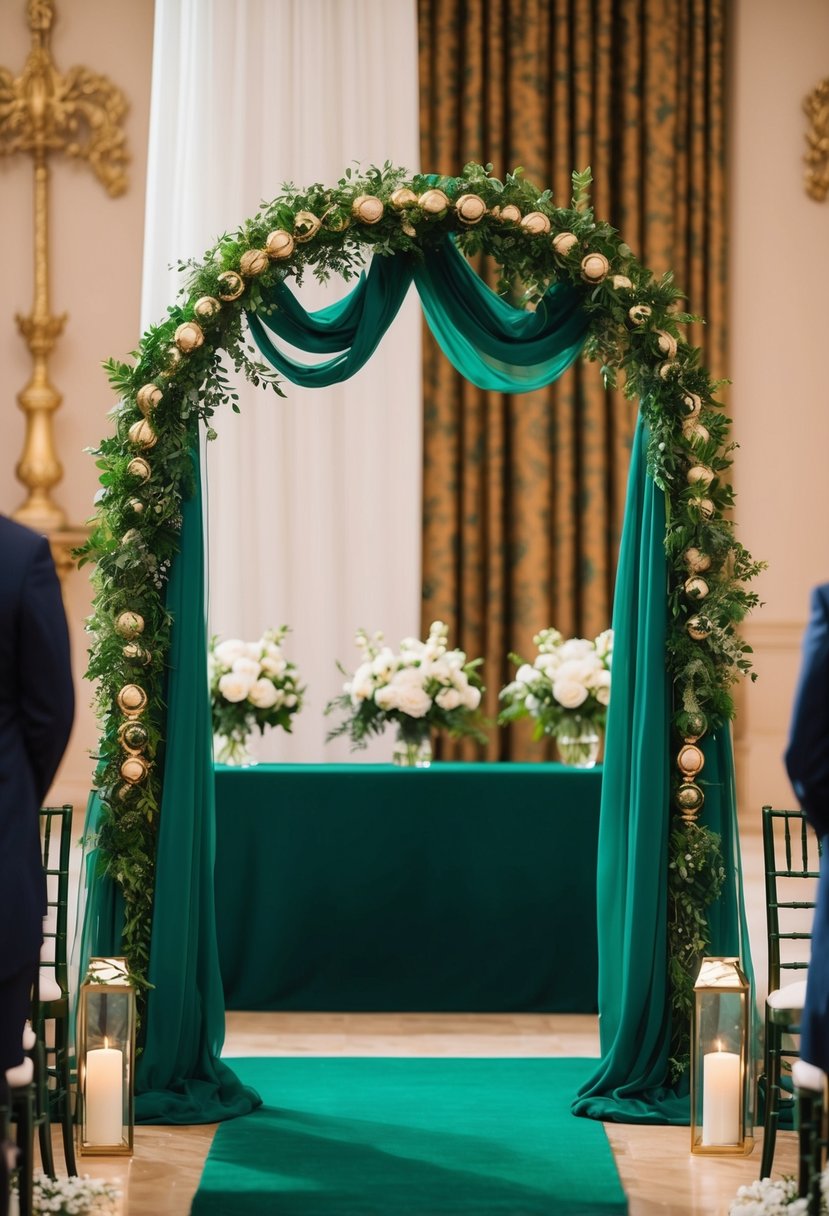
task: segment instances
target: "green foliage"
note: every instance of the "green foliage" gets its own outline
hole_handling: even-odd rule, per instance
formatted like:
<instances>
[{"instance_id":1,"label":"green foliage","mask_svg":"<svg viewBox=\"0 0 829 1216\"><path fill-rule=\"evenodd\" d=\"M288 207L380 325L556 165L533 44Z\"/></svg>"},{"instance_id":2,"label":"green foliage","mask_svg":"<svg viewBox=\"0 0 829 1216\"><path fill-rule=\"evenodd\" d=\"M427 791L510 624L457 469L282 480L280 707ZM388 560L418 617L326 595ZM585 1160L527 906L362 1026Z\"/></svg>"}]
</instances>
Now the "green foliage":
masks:
<instances>
[{"instance_id":1,"label":"green foliage","mask_svg":"<svg viewBox=\"0 0 829 1216\"><path fill-rule=\"evenodd\" d=\"M235 232L222 235L200 260L180 263L185 288L165 319L145 332L131 363L109 360L104 368L119 401L111 412L112 432L94 452L101 482L90 539L77 556L95 564L89 677L97 682L96 697L102 725L96 780L104 806L100 838L102 864L121 889L125 903L124 951L135 975L147 975L165 726L164 684L171 626L165 603L167 579L179 542L182 500L193 491L192 453L201 426L214 439L213 416L220 407L238 408L237 395L225 370L224 358L250 381L282 394L279 380L245 341L244 312L261 308L268 288L288 278L354 278L371 255L418 257L450 236L468 257L484 253L500 267L499 292L533 307L552 283L569 283L590 320L584 356L598 363L605 383L638 400L649 429L649 472L666 496L669 629L665 661L674 687L674 723L681 736L701 715L711 730L733 717L732 684L750 669L750 652L736 630L758 597L746 587L762 568L735 539L729 513L733 500L728 419L715 399L718 389L682 330L694 318L679 309L681 294L668 274L655 280L610 225L595 218L589 201L590 170L574 174L570 205L557 207L549 190L539 190L517 169L502 182L491 175L491 167L469 163L457 177L415 175L386 162L381 168L347 169L335 187L289 185ZM118 692L132 682L146 692L147 778L135 784L123 781ZM676 1022L683 1016L688 954L681 946L704 914L700 885L687 885L681 932L672 937L670 968ZM263 248L276 228L296 239L290 257L264 261L258 272L242 273L244 255ZM162 395L147 415L157 441L145 450L129 436L141 419L138 392L154 384ZM687 551L697 549L709 559L704 596L698 603L687 589ZM478 194L488 208L479 223L466 225L454 205L461 194ZM185 354L174 339L179 324L198 321L205 341ZM133 643L119 634L115 622L127 610L141 614L145 629ZM378 223L363 222L352 208L361 195L371 195L384 205ZM227 273L242 274L243 291L236 300L221 300ZM583 260L588 255L607 259L608 273L587 280ZM531 211L546 217L551 231L531 233L519 221ZM448 204L435 213L423 204L425 190L444 190ZM694 615L702 617L703 637L691 638L687 624ZM196 305L206 296L220 303L212 316ZM135 470L134 457L146 459L151 471L146 480ZM369 715L358 729L370 735L378 726ZM688 477L693 466L703 467L704 481ZM405 202L391 200L400 188L411 192Z\"/></svg>"}]
</instances>

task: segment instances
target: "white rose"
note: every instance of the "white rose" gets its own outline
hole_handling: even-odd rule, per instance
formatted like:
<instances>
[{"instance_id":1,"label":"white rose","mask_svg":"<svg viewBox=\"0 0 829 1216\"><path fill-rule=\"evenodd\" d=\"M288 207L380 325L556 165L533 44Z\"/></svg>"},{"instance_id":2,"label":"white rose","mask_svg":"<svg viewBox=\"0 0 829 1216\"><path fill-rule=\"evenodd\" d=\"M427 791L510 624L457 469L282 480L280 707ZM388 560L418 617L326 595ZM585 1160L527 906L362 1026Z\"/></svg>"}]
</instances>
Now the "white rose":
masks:
<instances>
[{"instance_id":1,"label":"white rose","mask_svg":"<svg viewBox=\"0 0 829 1216\"><path fill-rule=\"evenodd\" d=\"M553 696L559 704L568 709L575 709L582 705L589 695L583 683L570 679L557 679L553 685Z\"/></svg>"},{"instance_id":2,"label":"white rose","mask_svg":"<svg viewBox=\"0 0 829 1216\"><path fill-rule=\"evenodd\" d=\"M540 702L538 698L532 694L528 694L525 698L525 708L533 715L540 707Z\"/></svg>"},{"instance_id":3,"label":"white rose","mask_svg":"<svg viewBox=\"0 0 829 1216\"><path fill-rule=\"evenodd\" d=\"M374 682L371 672L371 664L367 662L360 665L354 674L348 690L354 703L358 701L370 699L374 690Z\"/></svg>"},{"instance_id":4,"label":"white rose","mask_svg":"<svg viewBox=\"0 0 829 1216\"><path fill-rule=\"evenodd\" d=\"M604 658L612 653L613 645L613 630L609 629L602 632L595 640L596 651L600 657Z\"/></svg>"},{"instance_id":5,"label":"white rose","mask_svg":"<svg viewBox=\"0 0 829 1216\"><path fill-rule=\"evenodd\" d=\"M515 679L517 683L530 684L537 678L537 671L530 665L525 663L517 670Z\"/></svg>"},{"instance_id":6,"label":"white rose","mask_svg":"<svg viewBox=\"0 0 829 1216\"><path fill-rule=\"evenodd\" d=\"M251 682L259 677L261 669L259 662L255 659L245 656L237 658L233 663L232 670L235 674L247 677Z\"/></svg>"},{"instance_id":7,"label":"white rose","mask_svg":"<svg viewBox=\"0 0 829 1216\"><path fill-rule=\"evenodd\" d=\"M391 685L386 685L376 690L374 694L374 702L381 710L388 711L396 707L396 696Z\"/></svg>"},{"instance_id":8,"label":"white rose","mask_svg":"<svg viewBox=\"0 0 829 1216\"><path fill-rule=\"evenodd\" d=\"M593 652L594 646L592 642L586 639L576 638L565 641L560 648L560 655L563 660L576 659L582 658Z\"/></svg>"},{"instance_id":9,"label":"white rose","mask_svg":"<svg viewBox=\"0 0 829 1216\"><path fill-rule=\"evenodd\" d=\"M596 699L601 705L605 706L609 705L610 699L610 686L601 686L596 689L595 694Z\"/></svg>"},{"instance_id":10,"label":"white rose","mask_svg":"<svg viewBox=\"0 0 829 1216\"><path fill-rule=\"evenodd\" d=\"M393 697L393 707L412 717L424 717L431 707L432 700L425 691L423 684L423 677L421 669L413 667L407 667L395 674L389 686Z\"/></svg>"},{"instance_id":11,"label":"white rose","mask_svg":"<svg viewBox=\"0 0 829 1216\"><path fill-rule=\"evenodd\" d=\"M388 647L384 647L379 653L371 662L371 670L374 675L386 677L393 671L395 662L395 657L392 651Z\"/></svg>"},{"instance_id":12,"label":"white rose","mask_svg":"<svg viewBox=\"0 0 829 1216\"><path fill-rule=\"evenodd\" d=\"M258 662L262 651L262 642L246 643L245 652L248 657Z\"/></svg>"},{"instance_id":13,"label":"white rose","mask_svg":"<svg viewBox=\"0 0 829 1216\"><path fill-rule=\"evenodd\" d=\"M465 707L471 710L475 710L479 707L481 699L481 692L479 688L469 685L463 695L463 699Z\"/></svg>"},{"instance_id":14,"label":"white rose","mask_svg":"<svg viewBox=\"0 0 829 1216\"><path fill-rule=\"evenodd\" d=\"M276 657L266 654L261 661L261 667L264 672L277 677L281 676L285 671L287 667L287 663L285 659L281 657Z\"/></svg>"},{"instance_id":15,"label":"white rose","mask_svg":"<svg viewBox=\"0 0 829 1216\"><path fill-rule=\"evenodd\" d=\"M247 695L252 704L258 708L267 709L272 707L281 701L281 694L269 679L260 678L253 683Z\"/></svg>"},{"instance_id":16,"label":"white rose","mask_svg":"<svg viewBox=\"0 0 829 1216\"><path fill-rule=\"evenodd\" d=\"M246 644L242 641L238 639L228 639L218 644L215 648L214 654L217 662L226 667L231 668L235 660L246 654Z\"/></svg>"},{"instance_id":17,"label":"white rose","mask_svg":"<svg viewBox=\"0 0 829 1216\"><path fill-rule=\"evenodd\" d=\"M436 703L443 709L449 711L456 709L462 702L461 694L455 687L445 687L440 689L435 698Z\"/></svg>"},{"instance_id":18,"label":"white rose","mask_svg":"<svg viewBox=\"0 0 829 1216\"><path fill-rule=\"evenodd\" d=\"M221 677L218 683L219 692L226 701L235 703L245 700L251 686L251 680L236 672L229 672Z\"/></svg>"},{"instance_id":19,"label":"white rose","mask_svg":"<svg viewBox=\"0 0 829 1216\"><path fill-rule=\"evenodd\" d=\"M292 693L288 693L284 698L284 703L286 707L291 708L297 705L298 699L296 695Z\"/></svg>"}]
</instances>

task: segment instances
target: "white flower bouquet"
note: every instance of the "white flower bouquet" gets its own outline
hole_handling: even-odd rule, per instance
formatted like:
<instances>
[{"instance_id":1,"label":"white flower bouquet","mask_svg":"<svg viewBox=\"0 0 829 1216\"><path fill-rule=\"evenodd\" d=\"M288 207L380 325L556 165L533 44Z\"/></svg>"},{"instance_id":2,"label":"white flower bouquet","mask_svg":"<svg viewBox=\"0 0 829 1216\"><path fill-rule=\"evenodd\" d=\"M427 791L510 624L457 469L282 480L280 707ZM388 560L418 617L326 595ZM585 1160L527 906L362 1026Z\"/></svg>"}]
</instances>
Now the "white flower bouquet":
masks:
<instances>
[{"instance_id":1,"label":"white flower bouquet","mask_svg":"<svg viewBox=\"0 0 829 1216\"><path fill-rule=\"evenodd\" d=\"M32 1209L34 1213L51 1213L55 1216L115 1216L120 1210L120 1191L110 1183L101 1179L93 1179L86 1175L53 1179L43 1173L35 1173L33 1179L33 1198ZM13 1190L18 1191L16 1181Z\"/></svg>"},{"instance_id":2,"label":"white flower bouquet","mask_svg":"<svg viewBox=\"0 0 829 1216\"><path fill-rule=\"evenodd\" d=\"M391 722L397 726L398 746L393 757L396 763L421 767L428 765L429 739L431 729L445 730L454 737L469 736L483 742L487 738L481 729L479 709L483 690L478 670L482 659L468 661L464 651L447 649L448 627L438 620L432 624L426 642L413 638L403 638L397 653L384 644L381 632L370 637L363 629L357 632L356 643L361 653L361 663L344 685L342 694L326 705L326 715L341 710L346 716L328 735L329 739L348 734L354 749L364 747L371 736L380 735Z\"/></svg>"},{"instance_id":3,"label":"white flower bouquet","mask_svg":"<svg viewBox=\"0 0 829 1216\"><path fill-rule=\"evenodd\" d=\"M740 1187L735 1198L728 1207L728 1216L808 1216L808 1200L804 1197L798 1197L798 1185L796 1179L788 1177L780 1179L765 1178ZM821 1197L820 1214L826 1213L827 1189L829 1174L825 1170L821 1177Z\"/></svg>"},{"instance_id":4,"label":"white flower bouquet","mask_svg":"<svg viewBox=\"0 0 829 1216\"><path fill-rule=\"evenodd\" d=\"M514 654L509 656L518 668L514 680L504 687L499 695L504 707L499 715L499 723L505 725L528 716L536 720L534 738L550 735L555 736L563 761L582 767L592 767L598 754L598 730L604 727L610 698L613 632L608 629L593 640L578 638L565 639L557 629L547 628L533 638L539 653L531 664Z\"/></svg>"},{"instance_id":5,"label":"white flower bouquet","mask_svg":"<svg viewBox=\"0 0 829 1216\"><path fill-rule=\"evenodd\" d=\"M219 743L216 750L216 761L228 763L244 763L247 757L246 740L255 727L263 733L266 726L280 727L290 733L293 717L301 708L304 689L300 687L295 665L286 659L283 652L283 643L288 631L287 627L267 630L257 642L248 643L237 639L220 640L215 637L211 639L208 660L213 732Z\"/></svg>"}]
</instances>

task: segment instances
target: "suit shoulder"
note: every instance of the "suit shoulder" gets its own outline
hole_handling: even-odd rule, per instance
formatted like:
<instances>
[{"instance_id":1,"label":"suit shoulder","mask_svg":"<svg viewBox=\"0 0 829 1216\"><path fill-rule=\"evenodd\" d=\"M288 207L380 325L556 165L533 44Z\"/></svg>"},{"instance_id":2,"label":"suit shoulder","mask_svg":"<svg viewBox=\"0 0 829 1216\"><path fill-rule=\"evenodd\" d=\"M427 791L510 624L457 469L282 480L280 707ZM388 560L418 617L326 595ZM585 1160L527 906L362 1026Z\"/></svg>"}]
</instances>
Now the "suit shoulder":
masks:
<instances>
[{"instance_id":1,"label":"suit shoulder","mask_svg":"<svg viewBox=\"0 0 829 1216\"><path fill-rule=\"evenodd\" d=\"M45 537L29 528L5 516L0 515L0 549L4 560L15 559L28 561L48 543Z\"/></svg>"},{"instance_id":2,"label":"suit shoulder","mask_svg":"<svg viewBox=\"0 0 829 1216\"><path fill-rule=\"evenodd\" d=\"M824 583L814 588L812 595L814 604L822 607L827 616L829 616L829 583Z\"/></svg>"}]
</instances>

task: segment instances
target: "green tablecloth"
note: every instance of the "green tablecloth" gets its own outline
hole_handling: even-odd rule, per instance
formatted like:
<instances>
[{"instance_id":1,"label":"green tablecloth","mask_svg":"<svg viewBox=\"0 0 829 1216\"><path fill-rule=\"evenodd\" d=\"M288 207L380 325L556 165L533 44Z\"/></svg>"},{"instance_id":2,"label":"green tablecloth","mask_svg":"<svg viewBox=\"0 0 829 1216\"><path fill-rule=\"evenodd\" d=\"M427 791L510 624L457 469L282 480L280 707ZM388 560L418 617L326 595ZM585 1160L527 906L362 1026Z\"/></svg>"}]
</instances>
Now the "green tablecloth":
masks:
<instances>
[{"instance_id":1,"label":"green tablecloth","mask_svg":"<svg viewBox=\"0 0 829 1216\"><path fill-rule=\"evenodd\" d=\"M597 1007L596 863L601 771L578 772L553 764L438 764L425 771L398 770L388 765L277 765L216 769L217 853L215 881L219 951L227 1005L229 1009L336 1011L522 1011L593 1012Z\"/></svg>"}]
</instances>

